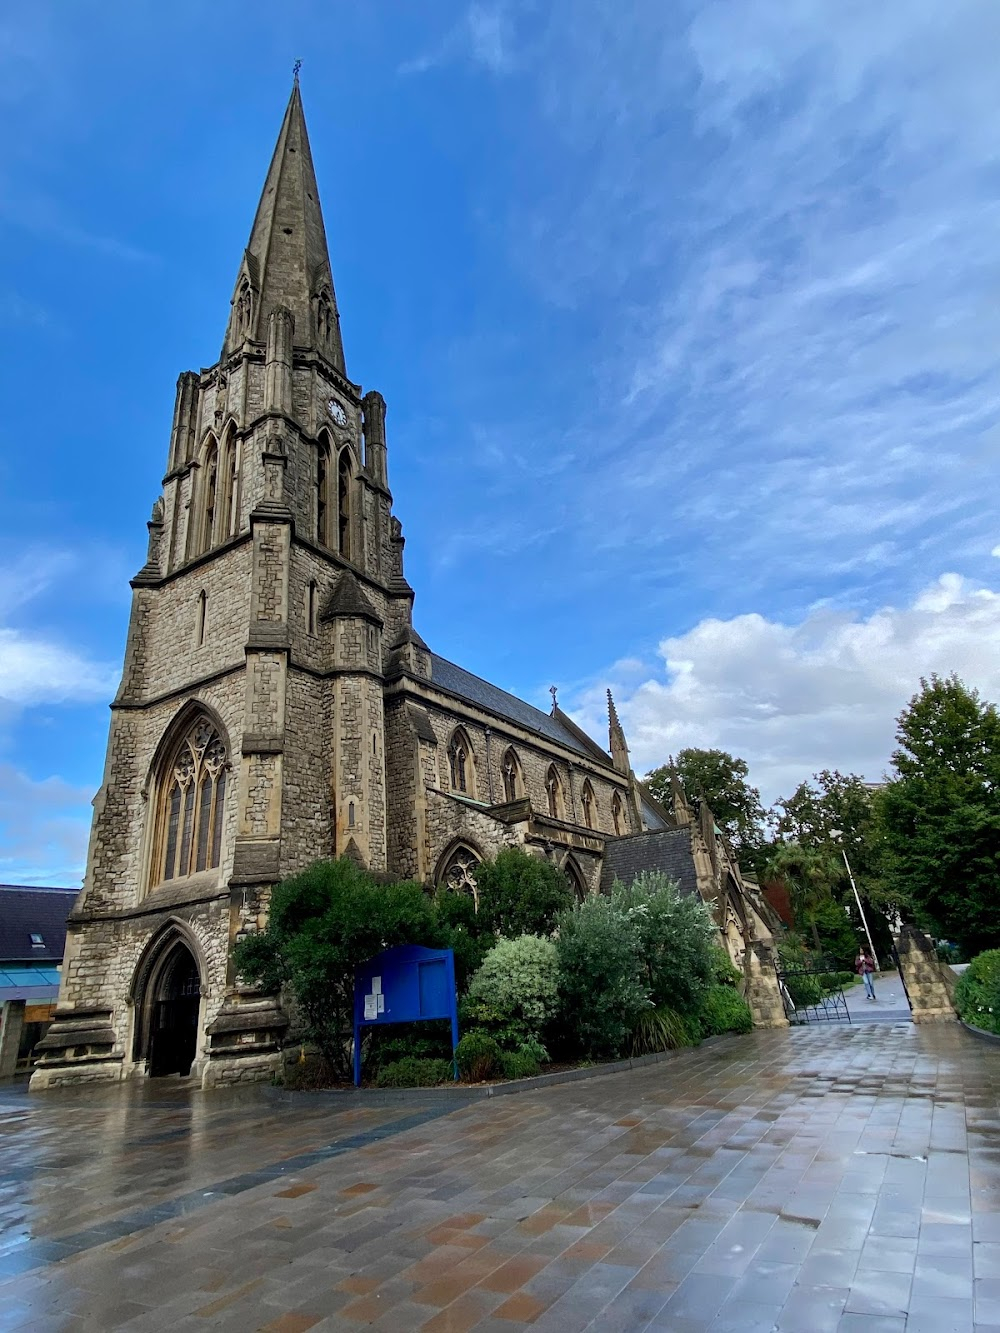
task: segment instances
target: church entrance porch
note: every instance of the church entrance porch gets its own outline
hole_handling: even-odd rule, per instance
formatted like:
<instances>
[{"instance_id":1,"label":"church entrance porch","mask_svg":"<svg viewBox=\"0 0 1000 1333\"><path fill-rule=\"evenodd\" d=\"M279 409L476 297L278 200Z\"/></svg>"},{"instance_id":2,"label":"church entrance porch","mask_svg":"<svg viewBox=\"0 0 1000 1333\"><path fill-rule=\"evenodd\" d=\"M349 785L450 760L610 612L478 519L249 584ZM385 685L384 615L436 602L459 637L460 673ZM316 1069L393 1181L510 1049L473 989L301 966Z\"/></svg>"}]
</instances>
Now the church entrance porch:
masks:
<instances>
[{"instance_id":1,"label":"church entrance porch","mask_svg":"<svg viewBox=\"0 0 1000 1333\"><path fill-rule=\"evenodd\" d=\"M190 949L181 938L176 937L160 950L153 966L149 971L137 1002L136 1061L144 1061L150 1078L176 1074L185 1077L189 1075L197 1053L201 1006L201 979L198 964Z\"/></svg>"}]
</instances>

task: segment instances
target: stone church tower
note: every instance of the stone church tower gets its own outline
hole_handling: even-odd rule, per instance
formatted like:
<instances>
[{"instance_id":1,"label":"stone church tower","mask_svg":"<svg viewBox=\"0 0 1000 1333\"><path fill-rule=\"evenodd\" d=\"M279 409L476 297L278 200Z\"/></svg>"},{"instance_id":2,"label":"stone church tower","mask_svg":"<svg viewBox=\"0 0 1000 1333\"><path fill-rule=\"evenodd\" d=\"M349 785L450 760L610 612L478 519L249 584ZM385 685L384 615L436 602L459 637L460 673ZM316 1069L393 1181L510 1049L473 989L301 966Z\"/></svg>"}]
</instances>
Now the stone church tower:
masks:
<instances>
[{"instance_id":1,"label":"stone church tower","mask_svg":"<svg viewBox=\"0 0 1000 1333\"><path fill-rule=\"evenodd\" d=\"M166 1072L184 1059L185 1025L202 1030L193 1069L208 1083L261 1074L287 1021L274 999L240 993L229 959L231 939L263 917L269 885L320 857L348 853L375 870L386 869L386 793L382 663L387 647L409 638L413 595L402 574L402 539L387 484L384 400L348 379L325 233L298 83L293 88L237 278L220 358L212 368L180 375L162 495L152 508L147 562L136 576L122 683L114 703L103 784L97 796L85 884L71 920L57 1020L44 1041L35 1085L121 1077L134 1070ZM169 1023L161 1022L162 995L171 996Z\"/></svg>"},{"instance_id":2,"label":"stone church tower","mask_svg":"<svg viewBox=\"0 0 1000 1333\"><path fill-rule=\"evenodd\" d=\"M707 901L727 942L724 903L737 903L728 946L738 962L763 929L733 867L722 875L710 816L699 872L689 825L660 806L632 772L625 735L609 695L609 750L603 749L556 705L546 714L432 652L412 627L413 592L403 576L403 536L388 487L384 399L349 380L317 187L297 81L289 101L236 282L220 358L213 367L179 377L164 485L150 517L148 560L132 581L133 599L122 680L114 703L103 783L97 794L84 887L71 913L56 1020L37 1048L32 1087L188 1072L207 1086L270 1076L289 1022L278 998L243 987L232 965L232 943L266 923L271 886L319 859L347 855L370 869L476 895L475 865L505 847L521 846L557 865L580 897L643 869L668 869Z\"/></svg>"}]
</instances>

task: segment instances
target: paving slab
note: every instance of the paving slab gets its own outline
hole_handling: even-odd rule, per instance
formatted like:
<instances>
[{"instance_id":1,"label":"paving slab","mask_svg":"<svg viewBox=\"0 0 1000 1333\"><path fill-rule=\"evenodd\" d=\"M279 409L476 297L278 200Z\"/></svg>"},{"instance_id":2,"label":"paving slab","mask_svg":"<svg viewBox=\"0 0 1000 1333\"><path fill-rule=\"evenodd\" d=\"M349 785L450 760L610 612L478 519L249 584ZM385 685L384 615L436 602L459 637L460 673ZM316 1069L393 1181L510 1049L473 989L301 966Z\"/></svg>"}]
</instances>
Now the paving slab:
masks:
<instances>
[{"instance_id":1,"label":"paving slab","mask_svg":"<svg viewBox=\"0 0 1000 1333\"><path fill-rule=\"evenodd\" d=\"M201 1329L301 1333L308 1329L551 1330L795 1331L934 1333L1000 1325L1000 1052L953 1024L931 1026L870 1020L727 1038L667 1062L500 1099L311 1097L276 1099L263 1088L204 1093L177 1079L32 1096L16 1084L0 1090L0 1331Z\"/></svg>"}]
</instances>

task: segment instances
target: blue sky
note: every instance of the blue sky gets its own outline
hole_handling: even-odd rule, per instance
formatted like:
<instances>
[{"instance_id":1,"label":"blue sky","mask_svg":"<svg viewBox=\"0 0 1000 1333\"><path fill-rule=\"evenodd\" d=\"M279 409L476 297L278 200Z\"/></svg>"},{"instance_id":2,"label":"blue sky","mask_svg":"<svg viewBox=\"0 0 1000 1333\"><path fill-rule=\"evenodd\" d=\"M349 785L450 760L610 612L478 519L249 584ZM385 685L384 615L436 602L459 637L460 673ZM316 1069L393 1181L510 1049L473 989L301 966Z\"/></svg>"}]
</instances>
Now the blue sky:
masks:
<instances>
[{"instance_id":1,"label":"blue sky","mask_svg":"<svg viewBox=\"0 0 1000 1333\"><path fill-rule=\"evenodd\" d=\"M604 688L613 686L639 771L686 745L720 745L746 757L768 800L823 765L879 776L887 763L895 715L926 672L951 670L1000 697L1000 534L995 505L1000 397L1000 93L995 76L1000 10L991 0L912 0L900 7L841 0L638 0L623 8L592 0L393 3L36 1L8 6L0 20L0 315L6 332L0 434L0 880L77 883L126 630L130 577L145 559L145 523L163 472L176 374L217 359L235 274L289 89L292 61L303 58L302 85L342 317L348 374L387 397L390 482L405 532L417 627L435 650L543 705L554 682L564 705L600 736Z\"/></svg>"}]
</instances>

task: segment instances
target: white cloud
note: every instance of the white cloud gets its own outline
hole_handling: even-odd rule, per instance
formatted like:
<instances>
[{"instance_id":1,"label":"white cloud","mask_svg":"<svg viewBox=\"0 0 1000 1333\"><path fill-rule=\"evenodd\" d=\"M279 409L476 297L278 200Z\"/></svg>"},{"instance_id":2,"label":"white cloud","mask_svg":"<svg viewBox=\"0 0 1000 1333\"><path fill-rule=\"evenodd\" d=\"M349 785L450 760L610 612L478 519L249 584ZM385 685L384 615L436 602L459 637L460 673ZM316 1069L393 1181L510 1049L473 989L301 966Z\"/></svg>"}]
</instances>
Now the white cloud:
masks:
<instances>
[{"instance_id":1,"label":"white cloud","mask_svg":"<svg viewBox=\"0 0 1000 1333\"><path fill-rule=\"evenodd\" d=\"M903 607L885 606L865 619L820 607L792 625L751 613L727 619L704 619L685 634L666 638L658 645L662 664L657 673L637 682L634 662L613 666L608 673L637 772L645 772L685 746L723 748L744 758L767 803L792 792L799 781L827 766L877 781L887 768L893 743L895 718L919 687L920 676L956 674L990 700L1000 699L1000 593L947 572ZM594 735L604 733L604 680L581 692L572 711Z\"/></svg>"},{"instance_id":2,"label":"white cloud","mask_svg":"<svg viewBox=\"0 0 1000 1333\"><path fill-rule=\"evenodd\" d=\"M88 660L74 650L16 630L0 628L0 699L16 705L26 706L50 702L88 702L107 698L115 691L116 673L106 666Z\"/></svg>"},{"instance_id":3,"label":"white cloud","mask_svg":"<svg viewBox=\"0 0 1000 1333\"><path fill-rule=\"evenodd\" d=\"M81 882L90 824L92 792L73 787L56 776L37 782L6 763L0 766L0 882L78 887Z\"/></svg>"}]
</instances>

